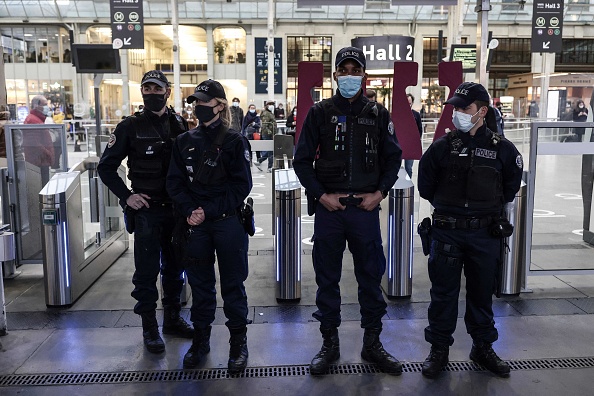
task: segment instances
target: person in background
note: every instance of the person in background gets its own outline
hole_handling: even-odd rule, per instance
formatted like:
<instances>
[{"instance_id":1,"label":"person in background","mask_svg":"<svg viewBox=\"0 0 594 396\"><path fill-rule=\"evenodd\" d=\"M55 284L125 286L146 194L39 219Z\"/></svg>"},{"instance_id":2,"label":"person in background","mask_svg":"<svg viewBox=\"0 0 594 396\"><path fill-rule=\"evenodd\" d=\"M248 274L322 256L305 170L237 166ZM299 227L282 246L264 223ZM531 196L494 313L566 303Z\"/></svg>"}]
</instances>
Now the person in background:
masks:
<instances>
[{"instance_id":1,"label":"person in background","mask_svg":"<svg viewBox=\"0 0 594 396\"><path fill-rule=\"evenodd\" d=\"M23 134L23 144L25 157L25 161L39 167L41 175L42 185L44 185L49 181L50 167L54 164L55 158L54 146L51 134L47 129L40 128L33 130L26 130ZM24 119L24 124L45 124L46 120L50 113L50 109L48 105L48 100L42 95L35 95L31 101L31 113Z\"/></svg>"},{"instance_id":2,"label":"person in background","mask_svg":"<svg viewBox=\"0 0 594 396\"><path fill-rule=\"evenodd\" d=\"M280 103L279 102L278 107L276 107L274 111L275 119L279 119L282 120L286 118L285 115L285 111L284 107L282 103Z\"/></svg>"},{"instance_id":3,"label":"person in background","mask_svg":"<svg viewBox=\"0 0 594 396\"><path fill-rule=\"evenodd\" d=\"M500 102L497 102L495 105L494 110L496 126L496 130L499 135L504 136L504 119L503 114L501 110L502 106Z\"/></svg>"},{"instance_id":4,"label":"person in background","mask_svg":"<svg viewBox=\"0 0 594 396\"><path fill-rule=\"evenodd\" d=\"M52 169L60 169L60 161L62 154L62 139L66 137L61 136L61 132L57 129L53 129L49 131L52 138L54 149L54 161L51 166ZM64 124L64 114L61 110L59 106L55 106L53 112L51 113L51 117L46 117L45 123Z\"/></svg>"},{"instance_id":5,"label":"person in background","mask_svg":"<svg viewBox=\"0 0 594 396\"><path fill-rule=\"evenodd\" d=\"M141 316L144 346L150 353L163 353L166 345L160 335L156 315L159 292L156 284L161 273L163 295L161 300L164 310L163 333L190 339L194 334L192 327L180 316L181 306L180 298L183 286L183 266L174 249L172 238L176 220L173 203L166 190L166 178L171 158L172 145L176 137L188 129L188 125L182 117L166 106L171 90L169 82L161 71L151 70L143 76L140 87L145 109L121 121L111 135L98 166L98 173L103 183L118 197L126 215L127 231L134 234L134 261L135 269L132 281L135 287L131 294L136 301L133 312ZM131 191L118 174L118 168L127 157L128 177L131 183Z\"/></svg>"},{"instance_id":6,"label":"person in background","mask_svg":"<svg viewBox=\"0 0 594 396\"><path fill-rule=\"evenodd\" d=\"M286 134L293 136L294 139L296 135L296 131L297 119L296 117L297 113L297 106L295 106L287 118L286 123L287 130ZM294 142L295 145L298 142Z\"/></svg>"},{"instance_id":7,"label":"person in background","mask_svg":"<svg viewBox=\"0 0 594 396\"><path fill-rule=\"evenodd\" d=\"M230 109L231 115L231 129L240 132L242 131L242 123L244 118L244 114L243 110L240 106L240 101L236 96L232 101L232 105Z\"/></svg>"},{"instance_id":8,"label":"person in background","mask_svg":"<svg viewBox=\"0 0 594 396\"><path fill-rule=\"evenodd\" d=\"M454 106L453 123L456 129L434 141L421 158L418 169L418 189L420 196L428 201L435 209L432 215L431 242L428 263L428 272L431 283L430 295L431 301L428 310L428 325L424 330L425 340L432 345L430 352L422 366L422 374L429 378L437 377L449 362L449 348L454 342L453 335L458 321L458 304L462 270L466 278L466 307L464 318L466 329L473 341L469 359L502 377L509 376L510 366L498 357L491 345L498 339L492 305L492 293L497 290L497 274L501 258L503 238L512 234L503 235L503 230L509 231L509 222L502 217L505 203L513 201L520 186L523 169L523 158L512 143L487 127L484 122L489 106L490 96L482 85L467 81L458 87L452 97L444 103Z\"/></svg>"},{"instance_id":9,"label":"person in background","mask_svg":"<svg viewBox=\"0 0 594 396\"><path fill-rule=\"evenodd\" d=\"M573 122L586 122L588 117L588 110L585 105L584 101L580 99L576 102L576 106L573 112ZM576 136L575 140L579 142L583 141L583 137L585 133L585 128L573 128L573 134Z\"/></svg>"},{"instance_id":10,"label":"person in background","mask_svg":"<svg viewBox=\"0 0 594 396\"><path fill-rule=\"evenodd\" d=\"M535 100L532 100L529 105L527 116L531 118L537 118L539 115L539 107Z\"/></svg>"},{"instance_id":11,"label":"person in background","mask_svg":"<svg viewBox=\"0 0 594 396\"><path fill-rule=\"evenodd\" d=\"M377 94L375 90L371 89L366 89L365 94L367 98L371 101L375 102L377 97Z\"/></svg>"},{"instance_id":12,"label":"person in background","mask_svg":"<svg viewBox=\"0 0 594 396\"><path fill-rule=\"evenodd\" d=\"M195 368L210 350L210 337L217 305L215 267L215 253L219 274L221 295L224 302L223 311L227 319L226 325L230 333L228 366L229 374L238 374L246 368L248 357L247 339L248 305L244 283L248 275L248 236L241 220L241 208L252 187L252 178L250 168L250 146L248 140L237 131L230 129L230 114L225 92L221 84L214 80L205 80L197 86L193 95L188 98L188 103L195 103L194 112L200 124L198 128L183 134L177 138L173 147L172 159L167 178L167 189L190 229L184 261L192 295L191 320L195 329L193 342L183 359L183 368Z\"/></svg>"},{"instance_id":13,"label":"person in background","mask_svg":"<svg viewBox=\"0 0 594 396\"><path fill-rule=\"evenodd\" d=\"M260 115L261 123L261 140L272 140L274 135L277 133L277 127L276 120L273 114L274 112L274 102L270 101L266 103L265 108L261 111ZM268 160L268 164L267 169L268 173L272 172L273 160L274 160L272 151L266 151L261 153L260 157L256 160L255 166L261 171L263 171L261 164L266 160Z\"/></svg>"},{"instance_id":14,"label":"person in background","mask_svg":"<svg viewBox=\"0 0 594 396\"><path fill-rule=\"evenodd\" d=\"M422 124L420 113L413 109L412 108L415 99L412 94L407 94L407 99L413 115L420 137L422 136L423 129ZM404 162L405 170L410 178L412 178L412 169L414 160L405 159Z\"/></svg>"},{"instance_id":15,"label":"person in background","mask_svg":"<svg viewBox=\"0 0 594 396\"><path fill-rule=\"evenodd\" d=\"M338 327L341 323L341 307L340 282L343 264L343 255L347 244L352 255L357 282L361 317L360 325L364 330L361 358L374 363L387 372L398 375L402 372L402 364L385 350L380 340L382 321L387 307L380 285L386 266L380 229L379 205L397 180L402 154L388 110L378 103L369 101L363 92L367 78L365 56L361 48L347 47L338 51L335 61L334 79L339 87L335 95L316 104L309 110L301 131L294 159L294 169L301 183L308 192L308 201L316 200L314 227L313 263L318 289L316 295L317 310L312 316L320 322L323 345L310 364L310 373L314 375L324 374L332 363L340 358Z\"/></svg>"},{"instance_id":16,"label":"person in background","mask_svg":"<svg viewBox=\"0 0 594 396\"><path fill-rule=\"evenodd\" d=\"M241 132L243 136L244 136L249 140L253 140L253 134L260 131L261 125L261 121L260 116L257 114L256 107L253 103L248 106L248 110L246 114L243 119Z\"/></svg>"}]
</instances>

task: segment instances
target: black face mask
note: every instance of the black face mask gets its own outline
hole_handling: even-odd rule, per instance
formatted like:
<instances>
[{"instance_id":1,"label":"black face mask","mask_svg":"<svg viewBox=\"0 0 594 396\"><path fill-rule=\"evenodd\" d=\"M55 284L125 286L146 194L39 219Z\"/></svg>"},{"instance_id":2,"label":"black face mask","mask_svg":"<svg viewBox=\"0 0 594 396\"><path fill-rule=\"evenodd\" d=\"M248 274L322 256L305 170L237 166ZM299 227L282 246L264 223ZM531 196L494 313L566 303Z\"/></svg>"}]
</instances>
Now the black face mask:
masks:
<instances>
[{"instance_id":1,"label":"black face mask","mask_svg":"<svg viewBox=\"0 0 594 396\"><path fill-rule=\"evenodd\" d=\"M165 94L143 94L143 99L145 107L151 111L158 112L162 110L166 106L166 101Z\"/></svg>"},{"instance_id":2,"label":"black face mask","mask_svg":"<svg viewBox=\"0 0 594 396\"><path fill-rule=\"evenodd\" d=\"M194 114L198 120L202 123L206 123L212 120L216 115L213 110L214 107L207 106L201 105L196 105L194 108Z\"/></svg>"}]
</instances>

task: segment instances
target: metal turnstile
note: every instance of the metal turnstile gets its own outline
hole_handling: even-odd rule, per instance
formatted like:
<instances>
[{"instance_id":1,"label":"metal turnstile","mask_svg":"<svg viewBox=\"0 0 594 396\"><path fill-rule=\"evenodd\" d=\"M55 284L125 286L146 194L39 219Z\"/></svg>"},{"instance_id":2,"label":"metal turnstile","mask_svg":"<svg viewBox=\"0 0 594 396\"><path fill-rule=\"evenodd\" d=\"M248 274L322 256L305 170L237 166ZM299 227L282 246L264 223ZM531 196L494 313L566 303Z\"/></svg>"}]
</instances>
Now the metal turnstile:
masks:
<instances>
[{"instance_id":1,"label":"metal turnstile","mask_svg":"<svg viewBox=\"0 0 594 396\"><path fill-rule=\"evenodd\" d=\"M499 286L499 293L506 295L520 295L526 262L526 240L527 200L527 185L523 179L520 188L516 194L514 200L506 205L505 210L507 218L514 227L513 235L505 239L503 258L503 262L501 269ZM526 171L523 176L526 177Z\"/></svg>"},{"instance_id":2,"label":"metal turnstile","mask_svg":"<svg viewBox=\"0 0 594 396\"><path fill-rule=\"evenodd\" d=\"M15 257L15 244L14 233L8 232L0 231L0 262L12 261ZM7 335L7 327L5 303L3 276L2 266L0 266L0 310L1 308L0 317L0 335Z\"/></svg>"},{"instance_id":3,"label":"metal turnstile","mask_svg":"<svg viewBox=\"0 0 594 396\"><path fill-rule=\"evenodd\" d=\"M70 306L111 266L128 247L128 236L124 229L123 216L117 197L102 184L96 172L99 157L90 157L74 166L69 172L55 174L43 188L39 195L42 229L42 243L46 306ZM119 170L123 179L123 166Z\"/></svg>"},{"instance_id":4,"label":"metal turnstile","mask_svg":"<svg viewBox=\"0 0 594 396\"><path fill-rule=\"evenodd\" d=\"M299 300L301 296L301 186L293 169L278 169L274 171L275 181L275 214L274 218L276 231L274 240L276 275L276 300Z\"/></svg>"},{"instance_id":5,"label":"metal turnstile","mask_svg":"<svg viewBox=\"0 0 594 396\"><path fill-rule=\"evenodd\" d=\"M380 215L384 251L386 258L386 270L382 282L382 287L388 298L410 298L412 294L413 254L414 197L414 186L404 169L400 169L398 179L386 198L387 203L383 205Z\"/></svg>"}]
</instances>

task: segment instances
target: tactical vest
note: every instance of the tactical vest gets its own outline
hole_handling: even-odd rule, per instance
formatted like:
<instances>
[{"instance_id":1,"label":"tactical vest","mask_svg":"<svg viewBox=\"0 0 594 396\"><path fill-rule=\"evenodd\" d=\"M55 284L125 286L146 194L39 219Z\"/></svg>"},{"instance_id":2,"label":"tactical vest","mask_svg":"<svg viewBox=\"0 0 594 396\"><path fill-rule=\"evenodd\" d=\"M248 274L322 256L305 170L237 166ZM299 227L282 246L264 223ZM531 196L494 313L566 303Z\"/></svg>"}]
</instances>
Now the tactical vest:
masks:
<instances>
[{"instance_id":1,"label":"tactical vest","mask_svg":"<svg viewBox=\"0 0 594 396\"><path fill-rule=\"evenodd\" d=\"M128 155L128 166L129 170L128 177L131 181L134 192L148 194L155 200L164 200L168 198L165 187L166 177L170 161L173 142L177 136L187 130L187 125L181 117L168 109L169 115L168 122L163 123L163 136L159 135L159 131L143 113L137 113L129 119L134 132L130 137L130 146L131 150Z\"/></svg>"},{"instance_id":2,"label":"tactical vest","mask_svg":"<svg viewBox=\"0 0 594 396\"><path fill-rule=\"evenodd\" d=\"M379 182L381 169L378 160L378 148L380 133L380 129L377 104L370 102L366 105L360 114L356 116L344 115L334 104L332 99L321 101L320 105L325 116L322 124L318 125L320 129L319 148L319 157L315 164L316 177L328 192L376 192Z\"/></svg>"},{"instance_id":3,"label":"tactical vest","mask_svg":"<svg viewBox=\"0 0 594 396\"><path fill-rule=\"evenodd\" d=\"M462 207L470 209L489 209L498 210L503 203L502 164L498 158L501 138L487 128L489 144L486 148L479 147L472 149L464 146L456 131L449 132L447 136L448 146L450 150L448 165L447 169L441 171L438 177L439 183L434 198L434 206L441 204L444 205Z\"/></svg>"}]
</instances>

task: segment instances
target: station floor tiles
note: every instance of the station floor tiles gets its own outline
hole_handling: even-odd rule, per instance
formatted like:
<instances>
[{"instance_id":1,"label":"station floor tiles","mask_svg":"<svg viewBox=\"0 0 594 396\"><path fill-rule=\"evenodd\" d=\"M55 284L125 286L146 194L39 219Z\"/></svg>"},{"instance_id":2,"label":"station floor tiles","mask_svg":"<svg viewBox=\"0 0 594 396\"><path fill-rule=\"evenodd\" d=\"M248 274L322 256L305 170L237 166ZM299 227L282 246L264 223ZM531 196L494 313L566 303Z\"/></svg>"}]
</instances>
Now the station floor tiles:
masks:
<instances>
[{"instance_id":1,"label":"station floor tiles","mask_svg":"<svg viewBox=\"0 0 594 396\"><path fill-rule=\"evenodd\" d=\"M253 240L250 251L250 275L246 283L252 323L248 330L249 362L246 374L230 379L226 372L228 334L222 309L218 309L212 333L210 354L197 370L182 370L182 359L191 341L165 336L166 352L160 355L150 354L143 348L139 318L132 312L133 300L130 296L133 267L132 248L127 252L70 308L46 308L41 265L21 265L21 275L14 280L5 280L8 335L0 338L0 394L5 395L41 394L48 395L140 394L161 395L202 394L207 395L406 395L583 395L592 394L591 378L594 372L594 276L549 276L530 278L532 292L493 300L499 339L493 346L500 356L513 366L510 378L498 378L476 366L467 358L472 344L464 325L464 292L461 293L458 324L447 370L438 379L428 380L421 375L420 366L430 349L423 337L429 299L429 284L424 256L415 248L414 259L413 295L407 300L389 300L382 338L385 348L404 363L405 372L400 376L387 375L360 358L363 332L359 324L356 283L352 271L352 260L347 252L341 281L343 323L340 328L341 358L327 376L315 377L309 375L307 366L322 344L317 324L310 315L315 309L315 288L310 251L304 250L301 295L299 302L283 303L276 300L271 240ZM185 317L189 316L189 304L182 310Z\"/></svg>"}]
</instances>

